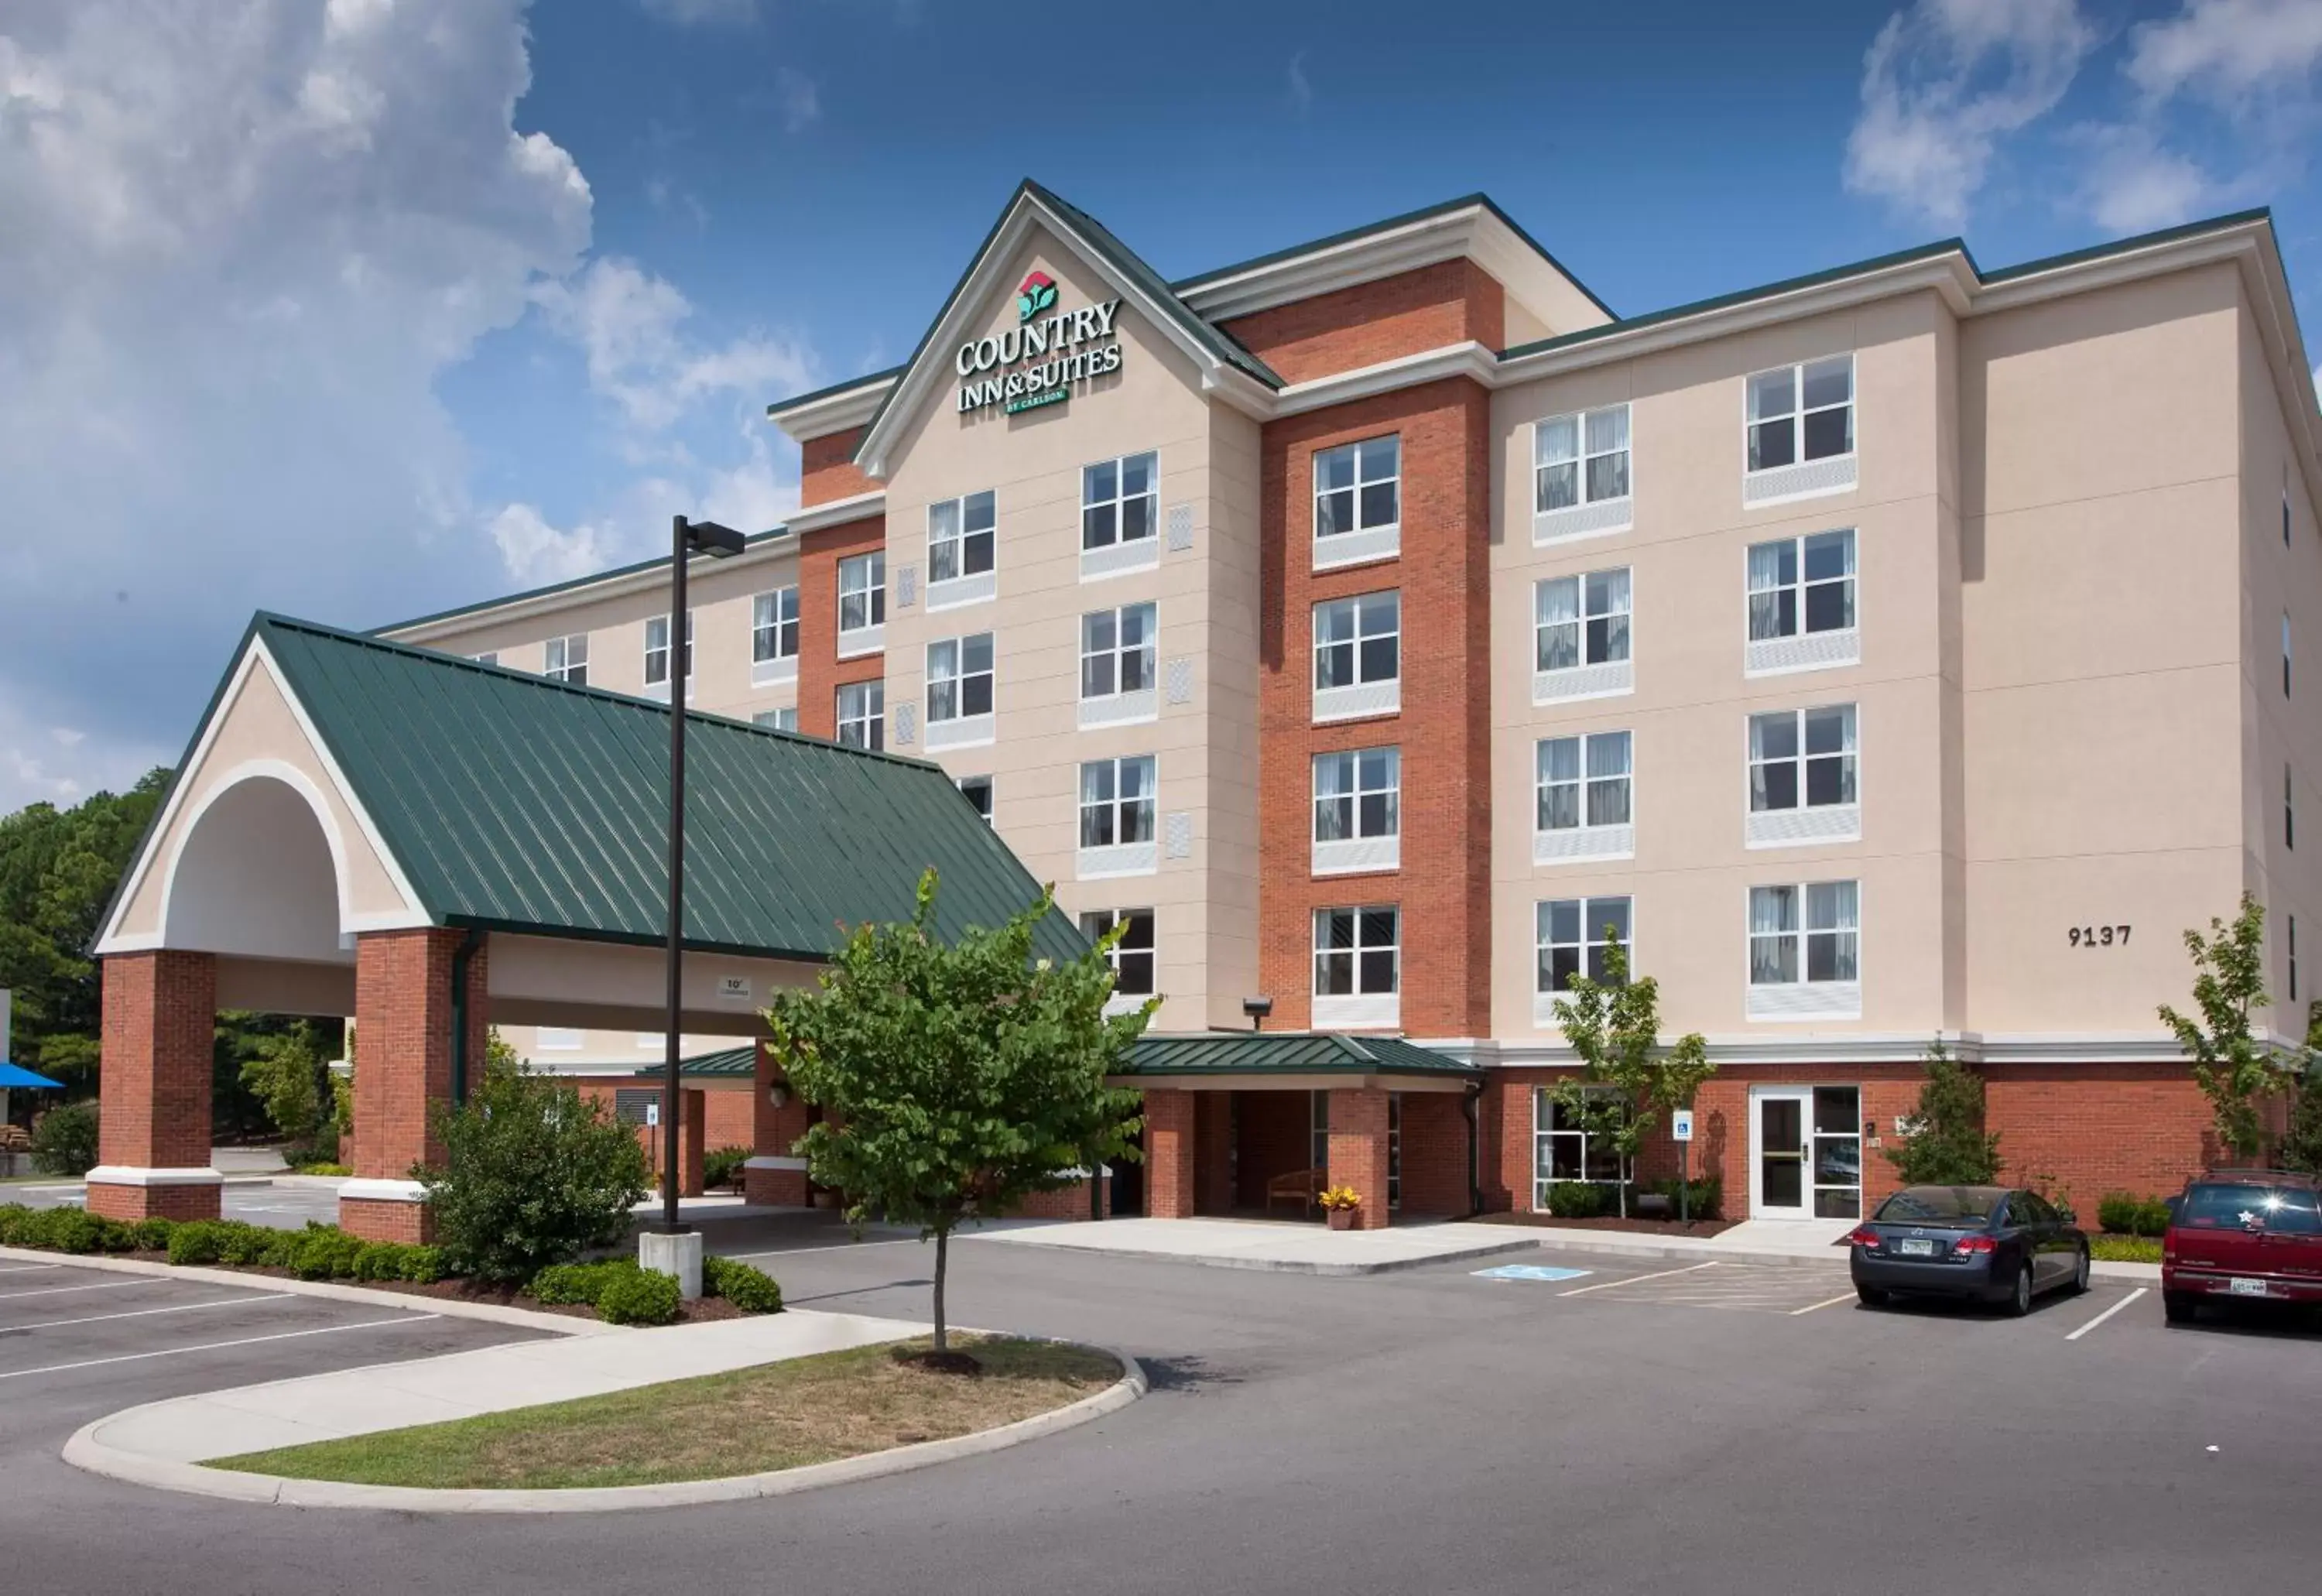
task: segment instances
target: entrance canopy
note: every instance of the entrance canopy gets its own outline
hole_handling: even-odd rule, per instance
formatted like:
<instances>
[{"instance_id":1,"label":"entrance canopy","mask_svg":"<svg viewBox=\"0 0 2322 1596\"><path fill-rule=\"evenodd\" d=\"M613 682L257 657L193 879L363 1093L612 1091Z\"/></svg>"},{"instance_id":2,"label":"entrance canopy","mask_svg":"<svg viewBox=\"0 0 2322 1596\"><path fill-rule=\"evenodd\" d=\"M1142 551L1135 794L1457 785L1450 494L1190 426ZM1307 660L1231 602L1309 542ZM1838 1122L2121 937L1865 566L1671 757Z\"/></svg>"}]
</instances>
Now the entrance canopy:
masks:
<instances>
[{"instance_id":1,"label":"entrance canopy","mask_svg":"<svg viewBox=\"0 0 2322 1596\"><path fill-rule=\"evenodd\" d=\"M1135 1044L1129 1071L1113 1081L1114 1085L1187 1090L1375 1090L1393 1091L1461 1091L1482 1081L1482 1073L1434 1051L1397 1038L1317 1032L1148 1034Z\"/></svg>"},{"instance_id":2,"label":"entrance canopy","mask_svg":"<svg viewBox=\"0 0 2322 1596\"><path fill-rule=\"evenodd\" d=\"M495 1021L646 1030L663 1028L669 707L263 613L251 625L106 919L98 954L180 950L215 955L219 1006L332 1015L355 1013L356 936L366 932L436 927L491 934L488 998ZM1039 887L938 767L698 713L689 715L684 1029L732 1035L752 1032L769 988L805 983L852 925L910 918L922 870L940 871L939 930L1000 923L1038 898ZM1085 944L1064 916L1053 913L1038 935L1044 954L1074 957Z\"/></svg>"}]
</instances>

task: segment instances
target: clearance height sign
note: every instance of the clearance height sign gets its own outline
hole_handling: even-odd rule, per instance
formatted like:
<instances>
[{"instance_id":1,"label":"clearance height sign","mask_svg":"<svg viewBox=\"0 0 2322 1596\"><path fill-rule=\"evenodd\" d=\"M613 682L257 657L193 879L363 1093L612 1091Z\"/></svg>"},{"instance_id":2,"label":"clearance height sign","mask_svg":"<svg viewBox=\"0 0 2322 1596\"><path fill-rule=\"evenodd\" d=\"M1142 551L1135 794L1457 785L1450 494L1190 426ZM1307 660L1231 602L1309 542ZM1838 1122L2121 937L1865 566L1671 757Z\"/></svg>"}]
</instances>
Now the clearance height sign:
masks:
<instances>
[{"instance_id":1,"label":"clearance height sign","mask_svg":"<svg viewBox=\"0 0 2322 1596\"><path fill-rule=\"evenodd\" d=\"M955 370L963 379L956 395L956 409L961 415L999 407L1006 415L1067 400L1075 383L1119 370L1123 354L1115 328L1120 299L1055 314L1057 287L1047 273L1036 269L1020 284L1017 299L1019 325L1002 333L962 345L955 356Z\"/></svg>"}]
</instances>

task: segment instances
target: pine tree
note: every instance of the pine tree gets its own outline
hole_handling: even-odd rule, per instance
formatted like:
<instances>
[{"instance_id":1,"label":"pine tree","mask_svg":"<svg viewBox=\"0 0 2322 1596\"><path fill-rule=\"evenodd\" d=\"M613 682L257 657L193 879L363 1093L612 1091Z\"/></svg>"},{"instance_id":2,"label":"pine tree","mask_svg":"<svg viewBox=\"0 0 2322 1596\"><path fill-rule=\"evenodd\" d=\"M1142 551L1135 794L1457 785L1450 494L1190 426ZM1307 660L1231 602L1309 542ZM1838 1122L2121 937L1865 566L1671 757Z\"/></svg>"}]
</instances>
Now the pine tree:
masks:
<instances>
[{"instance_id":1,"label":"pine tree","mask_svg":"<svg viewBox=\"0 0 2322 1596\"><path fill-rule=\"evenodd\" d=\"M1905 1184L1979 1185L1995 1183L1999 1173L1998 1135L1984 1130L1985 1098L1982 1078L1952 1058L1942 1041L1932 1041L1924 1059L1924 1076L1912 1132L1898 1146L1885 1150Z\"/></svg>"}]
</instances>

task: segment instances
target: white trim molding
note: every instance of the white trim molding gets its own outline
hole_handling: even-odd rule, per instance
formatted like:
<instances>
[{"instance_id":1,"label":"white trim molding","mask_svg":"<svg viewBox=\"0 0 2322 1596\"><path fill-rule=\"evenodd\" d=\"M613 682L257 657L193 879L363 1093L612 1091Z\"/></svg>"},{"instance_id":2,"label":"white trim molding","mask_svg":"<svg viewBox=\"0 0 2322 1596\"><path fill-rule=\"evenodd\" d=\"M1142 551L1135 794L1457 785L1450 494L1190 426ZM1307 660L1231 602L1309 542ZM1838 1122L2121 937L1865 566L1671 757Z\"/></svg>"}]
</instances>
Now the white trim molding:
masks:
<instances>
[{"instance_id":1,"label":"white trim molding","mask_svg":"<svg viewBox=\"0 0 2322 1596\"><path fill-rule=\"evenodd\" d=\"M428 1200L425 1185L416 1181L387 1179L349 1179L341 1185L337 1194L341 1200L357 1200L414 1203L424 1203Z\"/></svg>"},{"instance_id":2,"label":"white trim molding","mask_svg":"<svg viewBox=\"0 0 2322 1596\"><path fill-rule=\"evenodd\" d=\"M867 424L901 374L898 369L872 375L806 401L774 402L767 406L767 417L793 440L800 442Z\"/></svg>"},{"instance_id":3,"label":"white trim molding","mask_svg":"<svg viewBox=\"0 0 2322 1596\"><path fill-rule=\"evenodd\" d=\"M756 1155L745 1160L743 1167L746 1170L752 1170L805 1172L809 1169L809 1161L802 1157L781 1155Z\"/></svg>"},{"instance_id":4,"label":"white trim molding","mask_svg":"<svg viewBox=\"0 0 2322 1596\"><path fill-rule=\"evenodd\" d=\"M89 1169L84 1178L87 1184L144 1188L162 1188L222 1186L225 1178L220 1170L205 1167L177 1167L157 1168L99 1165Z\"/></svg>"},{"instance_id":5,"label":"white trim molding","mask_svg":"<svg viewBox=\"0 0 2322 1596\"><path fill-rule=\"evenodd\" d=\"M885 514L885 488L880 488L826 502L794 512L785 523L784 530L792 536Z\"/></svg>"}]
</instances>

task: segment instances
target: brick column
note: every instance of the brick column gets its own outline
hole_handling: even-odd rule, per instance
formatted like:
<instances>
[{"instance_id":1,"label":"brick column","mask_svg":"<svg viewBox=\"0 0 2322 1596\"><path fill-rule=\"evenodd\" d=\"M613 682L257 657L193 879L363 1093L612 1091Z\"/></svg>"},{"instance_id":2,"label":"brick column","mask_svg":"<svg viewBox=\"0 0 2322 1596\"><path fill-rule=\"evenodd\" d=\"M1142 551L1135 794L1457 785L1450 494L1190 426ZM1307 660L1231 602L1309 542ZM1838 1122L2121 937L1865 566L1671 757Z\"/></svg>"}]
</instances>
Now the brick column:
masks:
<instances>
[{"instance_id":1,"label":"brick column","mask_svg":"<svg viewBox=\"0 0 2322 1596\"><path fill-rule=\"evenodd\" d=\"M1169 1218L1190 1218L1195 1213L1197 1092L1165 1089L1147 1090L1144 1096L1146 1213L1150 1217Z\"/></svg>"},{"instance_id":2,"label":"brick column","mask_svg":"<svg viewBox=\"0 0 2322 1596\"><path fill-rule=\"evenodd\" d=\"M1387 1187L1389 1111L1388 1094L1382 1090L1331 1090L1329 1099L1329 1184L1354 1187L1362 1199L1355 1227L1361 1229L1385 1228L1390 1222Z\"/></svg>"},{"instance_id":3,"label":"brick column","mask_svg":"<svg viewBox=\"0 0 2322 1596\"><path fill-rule=\"evenodd\" d=\"M1229 1091L1206 1091L1191 1094L1195 1099L1195 1135L1197 1151L1194 1199L1196 1213L1230 1215L1235 1205L1233 1184L1233 1094Z\"/></svg>"},{"instance_id":4,"label":"brick column","mask_svg":"<svg viewBox=\"0 0 2322 1596\"><path fill-rule=\"evenodd\" d=\"M376 1240L417 1241L429 1238L433 1229L411 1170L416 1163L441 1164L444 1152L433 1133L433 1115L452 1095L453 960L468 935L462 930L423 928L358 935L352 1181L341 1192L340 1222L350 1232ZM468 962L467 1061L471 1086L482 1075L488 1035L486 951L480 946Z\"/></svg>"},{"instance_id":5,"label":"brick column","mask_svg":"<svg viewBox=\"0 0 2322 1596\"><path fill-rule=\"evenodd\" d=\"M164 950L110 956L102 961L100 1164L88 1172L87 1211L117 1219L215 1218L219 1215L222 1178L210 1165L215 960L206 953Z\"/></svg>"},{"instance_id":6,"label":"brick column","mask_svg":"<svg viewBox=\"0 0 2322 1596\"><path fill-rule=\"evenodd\" d=\"M786 1101L779 1109L770 1101L770 1090L783 1078L766 1044L761 1040L754 1052L753 1156L745 1171L745 1199L753 1205L803 1207L809 1203L809 1180L804 1158L796 1153L796 1144L811 1124L810 1108L791 1091L786 1091Z\"/></svg>"}]
</instances>

